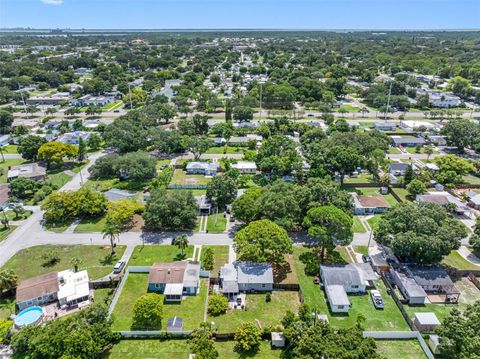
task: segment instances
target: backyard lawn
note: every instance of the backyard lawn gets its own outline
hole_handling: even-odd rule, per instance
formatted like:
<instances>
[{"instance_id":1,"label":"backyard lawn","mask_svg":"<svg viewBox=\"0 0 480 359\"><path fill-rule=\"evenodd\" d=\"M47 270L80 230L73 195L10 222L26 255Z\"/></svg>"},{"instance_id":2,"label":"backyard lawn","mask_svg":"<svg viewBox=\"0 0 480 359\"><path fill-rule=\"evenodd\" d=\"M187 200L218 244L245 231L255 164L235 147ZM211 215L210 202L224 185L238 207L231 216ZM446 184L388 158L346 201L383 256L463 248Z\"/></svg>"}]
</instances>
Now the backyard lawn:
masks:
<instances>
[{"instance_id":1,"label":"backyard lawn","mask_svg":"<svg viewBox=\"0 0 480 359\"><path fill-rule=\"evenodd\" d=\"M410 339L406 340L374 340L377 345L377 351L385 358L393 358L416 359L422 359L427 358L417 339Z\"/></svg>"},{"instance_id":2,"label":"backyard lawn","mask_svg":"<svg viewBox=\"0 0 480 359\"><path fill-rule=\"evenodd\" d=\"M359 216L353 216L353 232L356 233L365 233L366 231L366 230L363 224L358 217Z\"/></svg>"},{"instance_id":3,"label":"backyard lawn","mask_svg":"<svg viewBox=\"0 0 480 359\"><path fill-rule=\"evenodd\" d=\"M157 262L171 262L184 259L180 257L180 250L176 246L166 245L148 245L143 247L141 246L136 246L129 261L128 265L137 266L150 266ZM193 246L189 246L185 251L185 258L191 258L193 254Z\"/></svg>"},{"instance_id":4,"label":"backyard lawn","mask_svg":"<svg viewBox=\"0 0 480 359\"><path fill-rule=\"evenodd\" d=\"M411 201L410 200L407 196L409 195L408 191L404 188L394 188L393 191L405 202Z\"/></svg>"},{"instance_id":5,"label":"backyard lawn","mask_svg":"<svg viewBox=\"0 0 480 359\"><path fill-rule=\"evenodd\" d=\"M113 311L113 315L114 321L113 326L113 330L131 330L133 316L132 314L135 301L143 294L147 293L148 279L148 274L140 273L130 273L127 278L126 282L118 301ZM167 319L174 316L181 317L184 321L183 330L191 330L198 327L203 320L204 312L206 303L207 287L207 279L201 279L200 289L200 293L195 296L186 296L180 304L168 303L163 303L162 329L166 329ZM163 302L163 295L161 295L162 299Z\"/></svg>"},{"instance_id":6,"label":"backyard lawn","mask_svg":"<svg viewBox=\"0 0 480 359\"><path fill-rule=\"evenodd\" d=\"M209 233L221 233L225 231L226 227L227 220L224 216L222 211L222 213L212 214L211 213L208 217L207 225L207 229Z\"/></svg>"},{"instance_id":7,"label":"backyard lawn","mask_svg":"<svg viewBox=\"0 0 480 359\"><path fill-rule=\"evenodd\" d=\"M80 223L75 227L74 232L78 233L93 232L102 232L105 226L106 222L106 216L100 216L102 217L92 218L86 218L82 219Z\"/></svg>"},{"instance_id":8,"label":"backyard lawn","mask_svg":"<svg viewBox=\"0 0 480 359\"><path fill-rule=\"evenodd\" d=\"M333 326L343 328L355 325L357 318L361 314L366 317L365 326L366 330L401 330L410 330L406 322L405 322L392 297L386 293L386 288L381 279L375 282L376 288L381 292L385 305L385 310L379 310L375 309L369 294L358 296L349 296L352 307L347 315L343 314L335 314L330 312L324 291L317 285L313 283L313 277L305 274L305 265L300 258L301 254L309 251L309 249L296 246L294 249L294 256L299 282L305 302L312 308L317 307L319 314L327 314L330 322Z\"/></svg>"},{"instance_id":9,"label":"backyard lawn","mask_svg":"<svg viewBox=\"0 0 480 359\"><path fill-rule=\"evenodd\" d=\"M210 180L211 179L202 175L193 175L186 174L185 170L177 169L174 172L174 174L170 183L174 185L179 185L183 184L192 185L198 184L196 185L207 185Z\"/></svg>"},{"instance_id":10,"label":"backyard lawn","mask_svg":"<svg viewBox=\"0 0 480 359\"><path fill-rule=\"evenodd\" d=\"M190 352L190 345L188 340L174 339L165 340L151 339L139 340L135 338L130 340L123 340L113 346L106 358L109 359L139 359L150 358L173 359L188 359ZM220 359L237 359L246 358L234 352L235 341L216 341L215 344ZM269 341L261 341L260 348L253 358L260 359L281 358L282 350L271 350Z\"/></svg>"},{"instance_id":11,"label":"backyard lawn","mask_svg":"<svg viewBox=\"0 0 480 359\"><path fill-rule=\"evenodd\" d=\"M214 259L214 267L212 271L211 269L211 276L216 277L218 276L218 273L221 267L226 263L228 263L229 255L229 247L227 246L218 246L214 245L216 246L202 246L201 259L201 263L203 263L204 254L206 249L210 247L213 251Z\"/></svg>"},{"instance_id":12,"label":"backyard lawn","mask_svg":"<svg viewBox=\"0 0 480 359\"><path fill-rule=\"evenodd\" d=\"M65 270L73 267L69 261L74 257L79 258L82 262L79 267L80 270L87 269L89 274L90 279L97 279L107 275L112 271L116 262L124 253L126 246L116 246L116 256L110 258L110 249L109 245L103 246L77 245L72 246L62 245L43 245L27 248L22 250L13 256L1 269L13 269L19 277L19 281L50 272ZM46 265L45 261L42 257L46 254L50 254L56 252L58 260L54 265Z\"/></svg>"},{"instance_id":13,"label":"backyard lawn","mask_svg":"<svg viewBox=\"0 0 480 359\"><path fill-rule=\"evenodd\" d=\"M346 177L344 182L347 183L373 183L374 181L372 175L367 173L362 173L355 177Z\"/></svg>"},{"instance_id":14,"label":"backyard lawn","mask_svg":"<svg viewBox=\"0 0 480 359\"><path fill-rule=\"evenodd\" d=\"M225 314L216 317L208 316L207 321L216 323L213 325L221 333L232 333L244 321L254 321L258 320L263 328L270 326L280 325L281 320L285 314L287 309L296 313L300 304L298 292L292 291L273 291L271 294L271 302L266 302L267 293L249 294L246 295L246 310L230 310Z\"/></svg>"},{"instance_id":15,"label":"backyard lawn","mask_svg":"<svg viewBox=\"0 0 480 359\"><path fill-rule=\"evenodd\" d=\"M480 177L472 175L465 175L467 176L463 176L463 182L468 184L479 185L480 185Z\"/></svg>"},{"instance_id":16,"label":"backyard lawn","mask_svg":"<svg viewBox=\"0 0 480 359\"><path fill-rule=\"evenodd\" d=\"M448 256L443 259L442 263L451 267L456 268L460 270L480 270L480 266L476 265L473 263L467 260L459 254L457 250L452 250Z\"/></svg>"},{"instance_id":17,"label":"backyard lawn","mask_svg":"<svg viewBox=\"0 0 480 359\"><path fill-rule=\"evenodd\" d=\"M60 188L64 186L71 178L72 177L68 175L61 170L62 171L58 171L52 172L47 173L47 181L49 182L57 188Z\"/></svg>"},{"instance_id":18,"label":"backyard lawn","mask_svg":"<svg viewBox=\"0 0 480 359\"><path fill-rule=\"evenodd\" d=\"M358 188L351 189L347 189L347 191L351 192L355 192L359 195L372 196L380 196L384 197L391 207L395 206L398 202L393 196L392 194L381 195L379 191L380 191L380 187L368 188L364 188L356 187Z\"/></svg>"},{"instance_id":19,"label":"backyard lawn","mask_svg":"<svg viewBox=\"0 0 480 359\"><path fill-rule=\"evenodd\" d=\"M207 154L240 154L244 153L245 148L240 147L226 146L212 146L204 153Z\"/></svg>"}]
</instances>

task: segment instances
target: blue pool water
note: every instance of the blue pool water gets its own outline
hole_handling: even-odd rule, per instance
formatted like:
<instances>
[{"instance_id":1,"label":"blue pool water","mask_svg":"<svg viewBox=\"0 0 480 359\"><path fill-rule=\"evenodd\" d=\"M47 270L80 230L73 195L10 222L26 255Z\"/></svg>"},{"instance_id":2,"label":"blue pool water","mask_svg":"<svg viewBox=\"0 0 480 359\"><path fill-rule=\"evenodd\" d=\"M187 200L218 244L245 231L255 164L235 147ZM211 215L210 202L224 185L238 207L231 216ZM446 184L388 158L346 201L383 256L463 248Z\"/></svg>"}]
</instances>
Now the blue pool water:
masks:
<instances>
[{"instance_id":1,"label":"blue pool water","mask_svg":"<svg viewBox=\"0 0 480 359\"><path fill-rule=\"evenodd\" d=\"M43 310L41 307L37 306L33 306L25 309L18 313L14 320L15 325L19 326L17 327L22 327L31 324L35 323L41 318L43 314Z\"/></svg>"}]
</instances>

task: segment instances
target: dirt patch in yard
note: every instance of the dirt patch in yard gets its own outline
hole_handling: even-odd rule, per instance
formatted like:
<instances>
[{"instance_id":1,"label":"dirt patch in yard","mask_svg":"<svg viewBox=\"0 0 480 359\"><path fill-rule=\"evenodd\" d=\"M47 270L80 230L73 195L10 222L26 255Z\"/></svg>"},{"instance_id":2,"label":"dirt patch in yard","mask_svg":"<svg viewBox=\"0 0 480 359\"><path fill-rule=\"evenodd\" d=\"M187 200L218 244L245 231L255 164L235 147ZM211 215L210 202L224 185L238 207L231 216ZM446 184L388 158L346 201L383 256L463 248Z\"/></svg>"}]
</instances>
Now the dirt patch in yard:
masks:
<instances>
[{"instance_id":1,"label":"dirt patch in yard","mask_svg":"<svg viewBox=\"0 0 480 359\"><path fill-rule=\"evenodd\" d=\"M133 218L132 216L132 223L130 227L129 225L128 231L137 232L142 232L145 224L145 222L142 216L137 214L134 214Z\"/></svg>"},{"instance_id":2,"label":"dirt patch in yard","mask_svg":"<svg viewBox=\"0 0 480 359\"><path fill-rule=\"evenodd\" d=\"M274 283L281 284L298 284L298 280L296 271L293 259L293 255L288 254L284 256L286 261L284 264L274 266L273 270L274 274Z\"/></svg>"}]
</instances>

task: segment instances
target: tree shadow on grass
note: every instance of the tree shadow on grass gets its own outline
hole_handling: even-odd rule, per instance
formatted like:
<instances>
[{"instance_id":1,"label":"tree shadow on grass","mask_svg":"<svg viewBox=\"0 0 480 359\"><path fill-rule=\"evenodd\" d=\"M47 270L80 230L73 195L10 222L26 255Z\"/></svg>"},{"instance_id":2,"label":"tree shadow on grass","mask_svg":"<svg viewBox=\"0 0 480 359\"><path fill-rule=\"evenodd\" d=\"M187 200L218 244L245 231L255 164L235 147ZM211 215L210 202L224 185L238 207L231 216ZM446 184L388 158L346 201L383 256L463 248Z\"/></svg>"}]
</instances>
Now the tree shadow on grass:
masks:
<instances>
[{"instance_id":1,"label":"tree shadow on grass","mask_svg":"<svg viewBox=\"0 0 480 359\"><path fill-rule=\"evenodd\" d=\"M280 283L284 281L292 270L291 269L290 263L286 262L283 263L273 264L274 283Z\"/></svg>"}]
</instances>

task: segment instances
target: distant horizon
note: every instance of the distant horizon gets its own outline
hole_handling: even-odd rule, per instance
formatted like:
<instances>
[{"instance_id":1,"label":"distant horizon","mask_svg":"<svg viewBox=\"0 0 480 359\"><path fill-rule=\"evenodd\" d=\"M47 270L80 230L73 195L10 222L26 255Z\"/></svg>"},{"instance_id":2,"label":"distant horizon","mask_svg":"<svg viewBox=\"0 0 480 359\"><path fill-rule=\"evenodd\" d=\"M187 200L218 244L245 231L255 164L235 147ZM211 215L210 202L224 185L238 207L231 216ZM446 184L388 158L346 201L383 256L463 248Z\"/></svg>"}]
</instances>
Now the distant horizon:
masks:
<instances>
[{"instance_id":1,"label":"distant horizon","mask_svg":"<svg viewBox=\"0 0 480 359\"><path fill-rule=\"evenodd\" d=\"M476 0L0 0L0 27L4 29L21 28L46 29L99 29L190 30L255 29L297 31L303 30L346 31L362 30L399 31L419 31L476 29L479 27L480 1Z\"/></svg>"}]
</instances>

